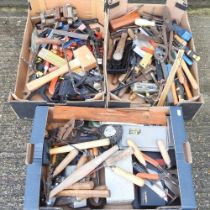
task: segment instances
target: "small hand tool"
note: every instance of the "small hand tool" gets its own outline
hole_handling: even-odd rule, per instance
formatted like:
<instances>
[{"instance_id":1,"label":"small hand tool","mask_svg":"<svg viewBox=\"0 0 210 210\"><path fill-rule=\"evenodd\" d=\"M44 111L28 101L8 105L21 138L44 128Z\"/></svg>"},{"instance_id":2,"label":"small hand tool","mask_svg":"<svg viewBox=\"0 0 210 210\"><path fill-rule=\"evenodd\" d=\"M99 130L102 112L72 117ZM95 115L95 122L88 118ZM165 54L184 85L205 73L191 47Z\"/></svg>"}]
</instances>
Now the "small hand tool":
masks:
<instances>
[{"instance_id":1,"label":"small hand tool","mask_svg":"<svg viewBox=\"0 0 210 210\"><path fill-rule=\"evenodd\" d=\"M126 42L128 35L127 31L126 31L124 32L123 32L119 41L116 49L113 55L113 59L117 61L118 61L122 60L124 52Z\"/></svg>"},{"instance_id":2,"label":"small hand tool","mask_svg":"<svg viewBox=\"0 0 210 210\"><path fill-rule=\"evenodd\" d=\"M157 144L160 150L160 152L168 168L172 167L171 166L171 162L170 157L167 150L166 149L166 148L162 140L157 140Z\"/></svg>"}]
</instances>

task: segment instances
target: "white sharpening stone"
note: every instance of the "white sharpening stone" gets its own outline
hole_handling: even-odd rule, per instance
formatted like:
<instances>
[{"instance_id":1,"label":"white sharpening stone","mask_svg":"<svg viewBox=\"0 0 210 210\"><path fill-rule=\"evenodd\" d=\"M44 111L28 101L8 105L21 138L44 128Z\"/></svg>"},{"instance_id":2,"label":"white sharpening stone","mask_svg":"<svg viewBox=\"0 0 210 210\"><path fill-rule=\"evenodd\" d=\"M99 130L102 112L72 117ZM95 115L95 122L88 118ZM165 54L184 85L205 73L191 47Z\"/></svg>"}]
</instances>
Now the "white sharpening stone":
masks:
<instances>
[{"instance_id":1,"label":"white sharpening stone","mask_svg":"<svg viewBox=\"0 0 210 210\"><path fill-rule=\"evenodd\" d=\"M134 190L134 184L121 177L113 173L109 167L106 167L105 170L105 179L106 185L110 191L110 197L106 199L108 204L112 204L125 203L125 204L130 203L135 199ZM133 173L132 158L130 155L129 157L117 163L116 165L125 170L129 172Z\"/></svg>"}]
</instances>

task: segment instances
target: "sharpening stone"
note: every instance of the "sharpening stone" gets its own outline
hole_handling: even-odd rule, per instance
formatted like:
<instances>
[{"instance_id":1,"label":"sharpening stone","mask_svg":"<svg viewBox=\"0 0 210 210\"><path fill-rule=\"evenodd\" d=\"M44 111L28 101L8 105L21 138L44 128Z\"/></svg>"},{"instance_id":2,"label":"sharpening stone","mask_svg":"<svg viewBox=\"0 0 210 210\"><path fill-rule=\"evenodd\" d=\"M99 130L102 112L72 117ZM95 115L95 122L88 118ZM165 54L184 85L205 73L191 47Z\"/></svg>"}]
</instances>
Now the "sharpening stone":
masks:
<instances>
[{"instance_id":1,"label":"sharpening stone","mask_svg":"<svg viewBox=\"0 0 210 210\"><path fill-rule=\"evenodd\" d=\"M134 185L130 182L123 178L113 173L109 167L106 167L105 170L105 179L106 185L110 191L110 196L111 197L107 198L107 203L110 204L119 204L117 203L125 204L130 203L135 199L134 190ZM133 173L132 158L130 155L129 157L117 163L116 166L118 166L123 169L129 172Z\"/></svg>"}]
</instances>

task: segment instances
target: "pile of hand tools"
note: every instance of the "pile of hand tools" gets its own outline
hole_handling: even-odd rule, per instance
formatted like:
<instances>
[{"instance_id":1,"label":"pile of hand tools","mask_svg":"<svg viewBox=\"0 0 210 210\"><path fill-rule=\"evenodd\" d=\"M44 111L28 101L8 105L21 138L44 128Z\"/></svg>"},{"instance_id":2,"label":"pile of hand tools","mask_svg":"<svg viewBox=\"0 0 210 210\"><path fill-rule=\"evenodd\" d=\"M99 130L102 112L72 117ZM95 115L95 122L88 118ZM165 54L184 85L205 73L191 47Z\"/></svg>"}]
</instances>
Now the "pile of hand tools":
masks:
<instances>
[{"instance_id":1,"label":"pile of hand tools","mask_svg":"<svg viewBox=\"0 0 210 210\"><path fill-rule=\"evenodd\" d=\"M23 61L28 64L29 68L28 79L24 93L25 95L24 99L29 100L40 98L48 102L59 103L64 103L70 101L74 101L97 100L102 99L104 92L104 82L102 66L103 62L103 26L99 24L97 19L80 19L77 14L77 10L69 4L67 4L62 7L55 8L55 9L43 12L38 16L32 16L31 20L34 26L34 30L32 34L31 43L31 55L29 61L22 57Z\"/></svg>"},{"instance_id":2,"label":"pile of hand tools","mask_svg":"<svg viewBox=\"0 0 210 210\"><path fill-rule=\"evenodd\" d=\"M165 6L163 10L163 16L159 16L145 12L139 14L137 9L119 18L110 21L110 34L108 58L108 83L111 100L124 101L128 101L132 103L138 102L150 106L176 105L188 101L196 101L200 98L198 82L190 69L194 62L198 62L201 58L189 47L192 37L192 33L184 28L171 18L170 10Z\"/></svg>"},{"instance_id":3,"label":"pile of hand tools","mask_svg":"<svg viewBox=\"0 0 210 210\"><path fill-rule=\"evenodd\" d=\"M132 203L134 208L139 208L142 206L162 206L173 205L180 197L178 178L176 174L176 165L173 144L169 149L170 136L163 133L159 138L155 137L148 138L153 147L148 148L148 144L135 139L141 138L141 133L145 138L146 126L138 124L120 123L113 123L94 121L88 121L71 119L66 123L61 126L60 124L50 127L46 131L43 158L43 165L42 182L42 187L43 191L41 201L41 206L65 207L78 208L87 206L92 209L104 208L106 204L122 204L128 202ZM157 201L152 204L150 200L143 202L140 201L145 197L145 193L155 196ZM154 125L150 127L150 132L155 132L156 128L164 131L167 127ZM125 186L125 195L122 193ZM131 135L127 137L127 132Z\"/></svg>"}]
</instances>

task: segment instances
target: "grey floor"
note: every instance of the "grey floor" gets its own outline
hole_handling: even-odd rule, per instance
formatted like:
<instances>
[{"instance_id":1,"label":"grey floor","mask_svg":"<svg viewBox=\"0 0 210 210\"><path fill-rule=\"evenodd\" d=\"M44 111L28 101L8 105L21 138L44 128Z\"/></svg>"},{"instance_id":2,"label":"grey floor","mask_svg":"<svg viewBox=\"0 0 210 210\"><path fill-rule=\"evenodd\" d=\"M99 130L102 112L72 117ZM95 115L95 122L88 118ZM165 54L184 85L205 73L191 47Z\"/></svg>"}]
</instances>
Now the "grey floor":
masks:
<instances>
[{"instance_id":1,"label":"grey floor","mask_svg":"<svg viewBox=\"0 0 210 210\"><path fill-rule=\"evenodd\" d=\"M24 184L25 176L25 167L24 163L25 153L25 144L29 138L32 124L31 121L22 120L18 120L12 111L7 102L8 93L14 89L14 85L19 54L23 35L24 25L26 20L25 15L22 18L22 11L17 10L9 15L4 12L0 12L0 102L1 100L0 107L0 210L8 210L13 209L15 210L22 209L23 201ZM198 53L201 55L202 59L199 65L200 83L202 92L204 93L205 103L202 109L193 121L185 125L188 133L188 138L191 143L193 156L193 177L195 184L196 196L198 204L198 209L203 210L210 210L210 123L210 65L210 18L209 11L191 11L190 20ZM5 15L10 17L6 18Z\"/></svg>"}]
</instances>

